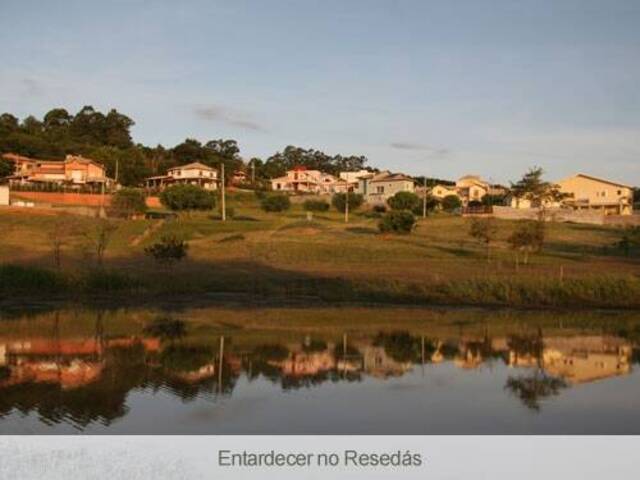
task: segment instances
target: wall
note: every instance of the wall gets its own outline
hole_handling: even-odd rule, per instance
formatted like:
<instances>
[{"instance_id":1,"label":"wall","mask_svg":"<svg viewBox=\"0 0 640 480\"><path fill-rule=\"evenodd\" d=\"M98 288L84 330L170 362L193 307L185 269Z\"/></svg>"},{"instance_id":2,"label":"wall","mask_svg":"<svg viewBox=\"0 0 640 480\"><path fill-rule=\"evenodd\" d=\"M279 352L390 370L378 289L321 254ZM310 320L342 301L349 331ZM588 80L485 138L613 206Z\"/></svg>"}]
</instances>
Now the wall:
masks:
<instances>
[{"instance_id":1,"label":"wall","mask_svg":"<svg viewBox=\"0 0 640 480\"><path fill-rule=\"evenodd\" d=\"M9 205L9 187L6 185L0 185L0 206L5 206Z\"/></svg>"}]
</instances>

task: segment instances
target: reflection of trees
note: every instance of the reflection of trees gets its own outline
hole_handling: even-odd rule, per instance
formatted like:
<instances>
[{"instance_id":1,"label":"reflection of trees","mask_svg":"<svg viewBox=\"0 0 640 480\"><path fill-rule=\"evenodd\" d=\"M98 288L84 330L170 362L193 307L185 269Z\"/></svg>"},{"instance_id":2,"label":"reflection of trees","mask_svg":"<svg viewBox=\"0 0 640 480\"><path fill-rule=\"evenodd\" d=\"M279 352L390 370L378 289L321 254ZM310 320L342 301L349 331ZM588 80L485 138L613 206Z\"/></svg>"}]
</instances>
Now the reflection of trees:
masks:
<instances>
[{"instance_id":1,"label":"reflection of trees","mask_svg":"<svg viewBox=\"0 0 640 480\"><path fill-rule=\"evenodd\" d=\"M559 394L560 390L567 387L567 383L562 379L550 376L544 371L544 363L543 359L544 345L542 332L540 328L535 334L516 334L508 337L507 344L514 358L513 363L517 365L519 359L530 359L536 363L532 374L527 376L511 376L506 380L505 388L520 399L527 408L537 411L541 408L540 401L545 398Z\"/></svg>"},{"instance_id":2,"label":"reflection of trees","mask_svg":"<svg viewBox=\"0 0 640 480\"><path fill-rule=\"evenodd\" d=\"M147 335L173 341L181 338L186 335L186 325L184 321L168 317L162 316L155 319L142 330Z\"/></svg>"},{"instance_id":3,"label":"reflection of trees","mask_svg":"<svg viewBox=\"0 0 640 480\"><path fill-rule=\"evenodd\" d=\"M564 380L546 375L542 369L536 369L531 376L508 377L505 388L520 399L526 407L536 411L541 410L540 401L545 398L552 396L557 395L561 389L566 388L567 384Z\"/></svg>"},{"instance_id":4,"label":"reflection of trees","mask_svg":"<svg viewBox=\"0 0 640 480\"><path fill-rule=\"evenodd\" d=\"M405 362L418 363L422 361L425 356L430 356L435 352L436 347L432 341L424 341L424 353L423 350L423 342L421 337L413 336L405 331L398 331L387 333L381 332L374 338L373 345L383 347L386 354L392 359L401 363Z\"/></svg>"}]
</instances>

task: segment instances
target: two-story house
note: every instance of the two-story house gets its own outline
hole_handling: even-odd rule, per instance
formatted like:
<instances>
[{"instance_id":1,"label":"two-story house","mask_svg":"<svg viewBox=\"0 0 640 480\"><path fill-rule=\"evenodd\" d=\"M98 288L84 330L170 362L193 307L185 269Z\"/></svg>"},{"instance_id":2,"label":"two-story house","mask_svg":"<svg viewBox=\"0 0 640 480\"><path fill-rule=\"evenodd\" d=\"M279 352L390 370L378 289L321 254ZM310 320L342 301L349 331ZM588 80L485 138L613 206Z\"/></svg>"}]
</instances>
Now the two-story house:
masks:
<instances>
[{"instance_id":1,"label":"two-story house","mask_svg":"<svg viewBox=\"0 0 640 480\"><path fill-rule=\"evenodd\" d=\"M380 204L385 202L397 193L402 191L415 192L414 180L412 178L400 173L392 173L388 171L383 171L378 173L371 173L358 177L358 185L357 192L363 195L366 202L374 204Z\"/></svg>"},{"instance_id":2,"label":"two-story house","mask_svg":"<svg viewBox=\"0 0 640 480\"><path fill-rule=\"evenodd\" d=\"M150 177L145 180L145 186L150 189L161 190L169 186L177 184L185 184L196 185L208 190L216 190L219 179L217 170L199 162L195 162L185 165L173 167L168 170L166 175Z\"/></svg>"},{"instance_id":3,"label":"two-story house","mask_svg":"<svg viewBox=\"0 0 640 480\"><path fill-rule=\"evenodd\" d=\"M271 180L272 190L277 191L297 193L328 194L334 193L339 182L334 176L317 170L309 170L304 167L297 167L286 172L285 176L275 178Z\"/></svg>"}]
</instances>

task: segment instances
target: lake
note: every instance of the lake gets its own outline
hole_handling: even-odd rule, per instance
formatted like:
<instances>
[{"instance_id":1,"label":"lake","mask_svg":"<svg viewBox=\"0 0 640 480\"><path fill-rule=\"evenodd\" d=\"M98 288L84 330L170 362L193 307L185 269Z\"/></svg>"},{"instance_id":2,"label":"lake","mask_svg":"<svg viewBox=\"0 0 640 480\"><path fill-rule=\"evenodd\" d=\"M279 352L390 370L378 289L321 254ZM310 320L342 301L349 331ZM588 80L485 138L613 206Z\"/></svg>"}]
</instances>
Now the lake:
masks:
<instances>
[{"instance_id":1,"label":"lake","mask_svg":"<svg viewBox=\"0 0 640 480\"><path fill-rule=\"evenodd\" d=\"M165 309L112 308L97 310L77 307L49 310L3 312L0 318L0 433L7 434L553 434L640 434L640 315L632 312L538 312L468 309L368 308L364 307L326 308L207 307L193 308L183 305Z\"/></svg>"}]
</instances>

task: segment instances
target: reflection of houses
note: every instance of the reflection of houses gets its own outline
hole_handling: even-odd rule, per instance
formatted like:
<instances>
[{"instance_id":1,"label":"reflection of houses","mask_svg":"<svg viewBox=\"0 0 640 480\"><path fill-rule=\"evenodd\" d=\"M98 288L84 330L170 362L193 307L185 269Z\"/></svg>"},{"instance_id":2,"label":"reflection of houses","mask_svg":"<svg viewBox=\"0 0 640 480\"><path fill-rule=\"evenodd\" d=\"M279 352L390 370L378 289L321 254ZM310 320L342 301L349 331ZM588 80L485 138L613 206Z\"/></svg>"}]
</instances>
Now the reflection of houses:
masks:
<instances>
[{"instance_id":1,"label":"reflection of houses","mask_svg":"<svg viewBox=\"0 0 640 480\"><path fill-rule=\"evenodd\" d=\"M150 189L161 190L169 186L180 184L196 185L208 190L217 190L218 174L217 170L199 162L195 162L186 165L178 166L168 169L166 175L150 177L145 180L145 186Z\"/></svg>"},{"instance_id":2,"label":"reflection of houses","mask_svg":"<svg viewBox=\"0 0 640 480\"><path fill-rule=\"evenodd\" d=\"M360 348L362 355L363 369L366 374L376 378L385 378L402 376L412 369L412 363L407 361L405 362L400 362L392 358L388 355L383 347L369 346L364 346Z\"/></svg>"},{"instance_id":3,"label":"reflection of houses","mask_svg":"<svg viewBox=\"0 0 640 480\"><path fill-rule=\"evenodd\" d=\"M311 352L313 353L299 352L290 354L287 359L280 361L268 361L270 365L280 368L283 374L289 376L300 376L315 375L319 373L332 370L336 368L336 361L333 355L327 350L322 352Z\"/></svg>"},{"instance_id":4,"label":"reflection of houses","mask_svg":"<svg viewBox=\"0 0 640 480\"><path fill-rule=\"evenodd\" d=\"M277 191L299 193L328 194L334 193L338 182L335 176L316 170L309 170L304 167L297 167L292 170L287 171L285 176L276 178L271 180L272 190Z\"/></svg>"},{"instance_id":5,"label":"reflection of houses","mask_svg":"<svg viewBox=\"0 0 640 480\"><path fill-rule=\"evenodd\" d=\"M591 336L589 337L567 338L554 338L544 339L545 347L543 353L543 368L548 374L561 378L569 383L586 383L610 377L629 373L631 369L631 346L623 340L611 337Z\"/></svg>"},{"instance_id":6,"label":"reflection of houses","mask_svg":"<svg viewBox=\"0 0 640 480\"><path fill-rule=\"evenodd\" d=\"M81 338L56 339L52 338L32 338L25 340L8 340L4 342L0 341L0 367L7 367L9 372L8 377L0 381L0 387L26 383L52 383L59 384L64 390L83 386L98 380L105 367L104 354L107 348L118 347L130 347L140 343L148 351L153 351L159 349L159 340L151 338L147 339L140 339L136 337L102 340L98 338L85 339Z\"/></svg>"},{"instance_id":7,"label":"reflection of houses","mask_svg":"<svg viewBox=\"0 0 640 480\"><path fill-rule=\"evenodd\" d=\"M214 377L216 369L214 364L210 363L202 366L196 369L189 371L172 371L171 376L180 380L187 383L196 383L201 381L207 379Z\"/></svg>"},{"instance_id":8,"label":"reflection of houses","mask_svg":"<svg viewBox=\"0 0 640 480\"><path fill-rule=\"evenodd\" d=\"M383 171L378 173L369 173L358 177L358 184L357 193L363 194L365 202L372 203L383 203L394 195L399 192L415 192L414 182L412 178L400 173L392 173L388 171Z\"/></svg>"},{"instance_id":9,"label":"reflection of houses","mask_svg":"<svg viewBox=\"0 0 640 480\"><path fill-rule=\"evenodd\" d=\"M1 346L0 366L8 367L10 373L8 377L0 381L0 387L26 383L57 383L64 389L76 388L92 382L98 379L104 367L104 363L100 357L103 351L103 346L97 339L88 340L78 339L59 340L42 338L36 338L24 341L9 341Z\"/></svg>"},{"instance_id":10,"label":"reflection of houses","mask_svg":"<svg viewBox=\"0 0 640 480\"><path fill-rule=\"evenodd\" d=\"M18 185L40 185L53 184L72 188L109 186L114 182L106 176L104 165L95 161L81 156L67 155L65 160L59 161L34 159L13 154L4 154L3 158L13 162L15 166L15 174L8 179L11 184Z\"/></svg>"}]
</instances>

